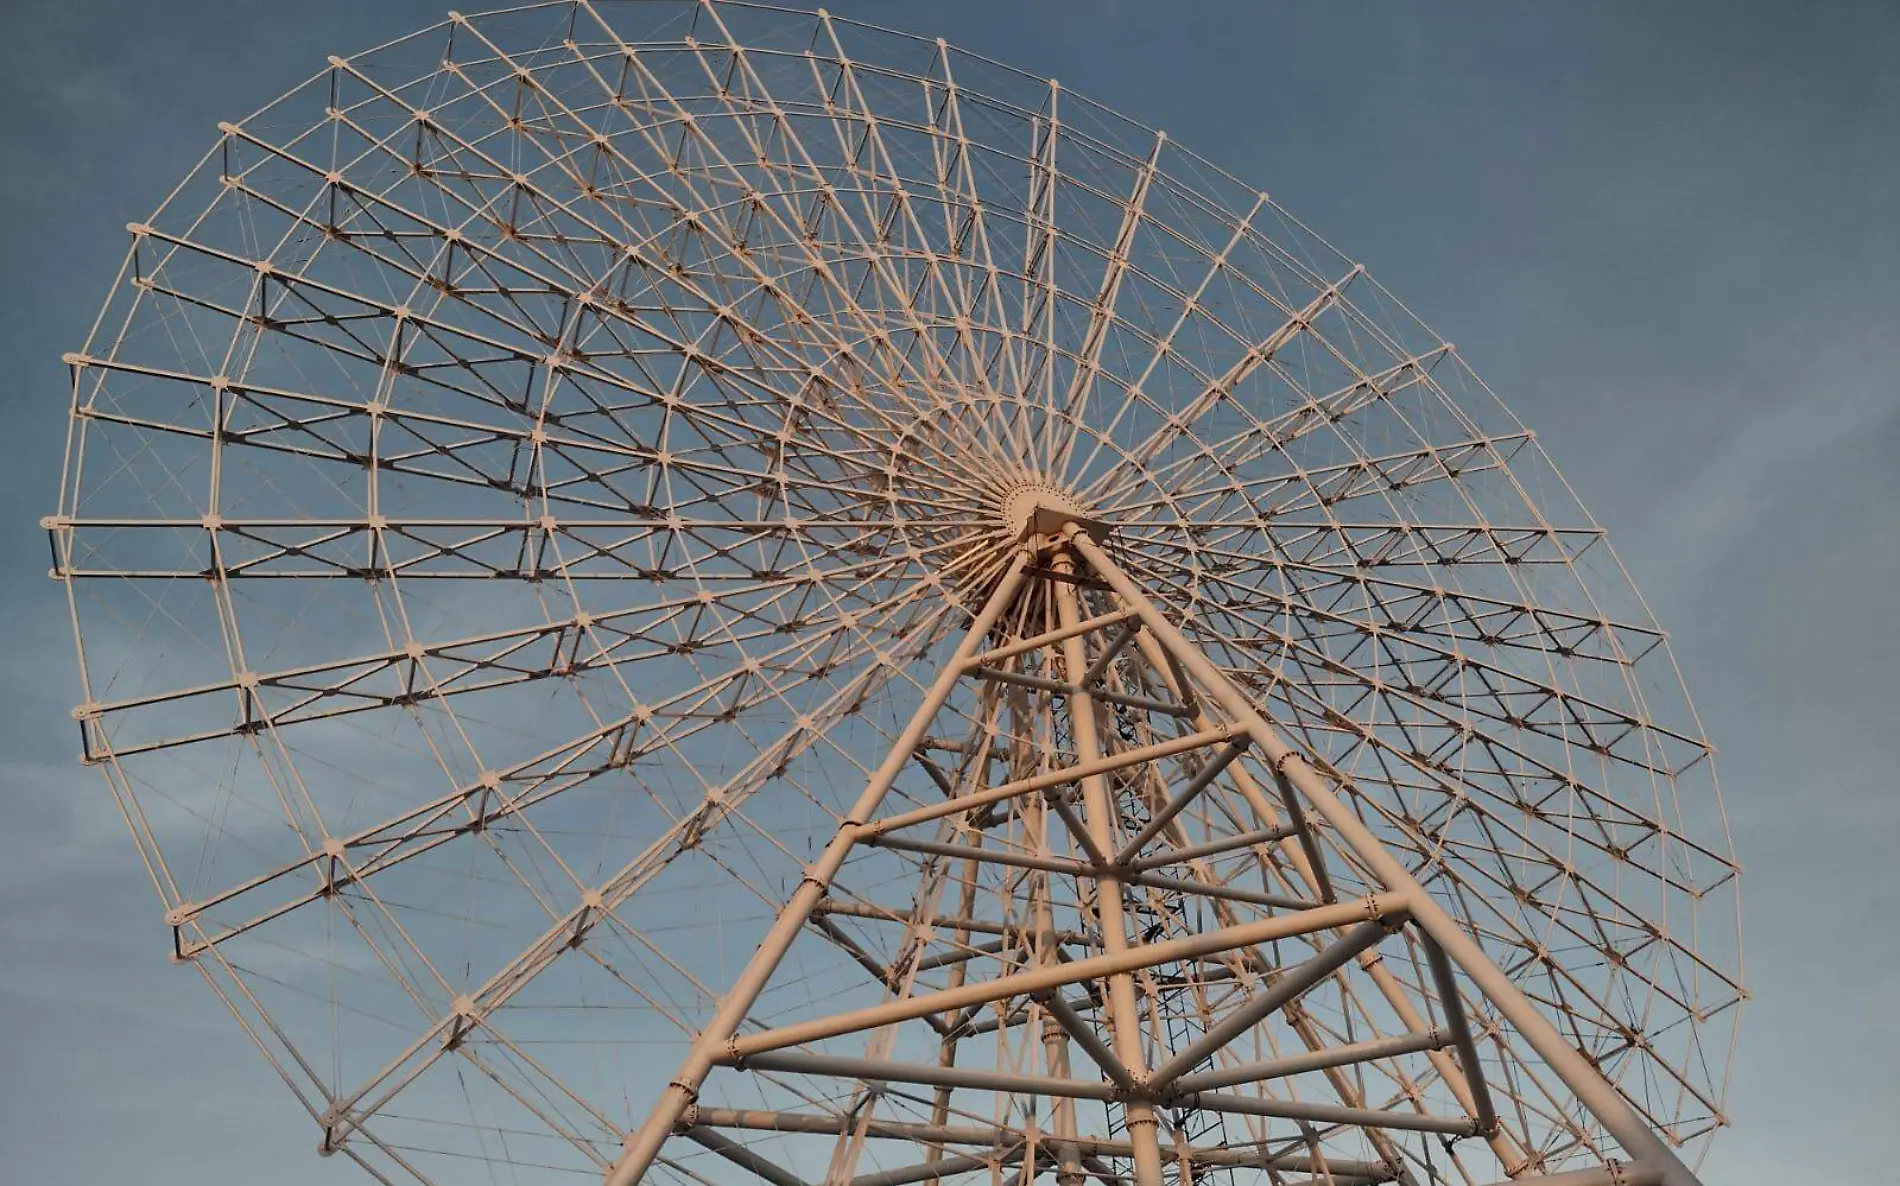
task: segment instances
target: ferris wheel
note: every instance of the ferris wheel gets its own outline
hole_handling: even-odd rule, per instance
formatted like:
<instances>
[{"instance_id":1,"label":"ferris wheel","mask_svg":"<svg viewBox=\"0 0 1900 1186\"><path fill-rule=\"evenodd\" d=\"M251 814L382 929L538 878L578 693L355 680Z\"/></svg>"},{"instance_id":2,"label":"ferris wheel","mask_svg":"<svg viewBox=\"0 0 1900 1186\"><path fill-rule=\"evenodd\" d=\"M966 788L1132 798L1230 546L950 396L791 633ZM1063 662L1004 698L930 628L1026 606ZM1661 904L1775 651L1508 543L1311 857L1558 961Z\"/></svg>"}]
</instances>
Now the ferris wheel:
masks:
<instances>
[{"instance_id":1,"label":"ferris wheel","mask_svg":"<svg viewBox=\"0 0 1900 1186\"><path fill-rule=\"evenodd\" d=\"M449 20L330 66L222 136L133 238L121 276L72 369L75 399L59 513L46 521L81 651L83 760L105 773L160 895L175 957L199 971L316 1122L319 1144L387 1182L952 1183L1687 1184L1721 1110L1742 987L1733 859L1706 743L1665 641L1603 536L1533 438L1445 344L1352 262L1268 199L1171 140L1037 77L937 42L816 13L746 4L559 2Z\"/></svg>"}]
</instances>

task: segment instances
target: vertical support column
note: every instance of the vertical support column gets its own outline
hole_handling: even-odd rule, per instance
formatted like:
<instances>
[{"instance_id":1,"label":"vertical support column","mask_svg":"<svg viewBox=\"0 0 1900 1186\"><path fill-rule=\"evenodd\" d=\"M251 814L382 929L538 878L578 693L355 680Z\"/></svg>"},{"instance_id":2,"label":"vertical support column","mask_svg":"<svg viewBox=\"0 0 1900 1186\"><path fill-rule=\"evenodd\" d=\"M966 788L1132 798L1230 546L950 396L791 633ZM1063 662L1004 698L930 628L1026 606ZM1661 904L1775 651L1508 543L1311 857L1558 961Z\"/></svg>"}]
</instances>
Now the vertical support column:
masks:
<instances>
[{"instance_id":1,"label":"vertical support column","mask_svg":"<svg viewBox=\"0 0 1900 1186\"><path fill-rule=\"evenodd\" d=\"M1072 548L1139 618L1196 682L1253 737L1269 761L1282 770L1310 805L1388 890L1407 896L1414 921L1462 971L1634 1161L1659 1170L1658 1186L1700 1186L1695 1176L1581 1052L1572 1047L1541 1012L1512 982L1322 779L1301 754L1287 745L1241 690L1169 621L1125 572L1079 528L1072 524L1063 534Z\"/></svg>"},{"instance_id":2,"label":"vertical support column","mask_svg":"<svg viewBox=\"0 0 1900 1186\"><path fill-rule=\"evenodd\" d=\"M951 695L967 664L1019 591L1033 554L1026 547L1017 549L1000 580L950 659L945 663L917 709L818 860L812 864L759 947L689 1051L688 1056L640 1129L628 1136L621 1157L606 1177L607 1186L632 1186L640 1180L687 1109L695 1100L708 1072L753 1005L855 843L857 827L875 813L936 716Z\"/></svg>"},{"instance_id":3,"label":"vertical support column","mask_svg":"<svg viewBox=\"0 0 1900 1186\"><path fill-rule=\"evenodd\" d=\"M1062 641L1065 676L1075 689L1069 693L1070 723L1080 765L1093 762L1102 755L1093 699L1078 683L1089 665L1082 635L1074 634ZM1139 1082L1146 1077L1139 1009L1131 973L1119 973L1108 977L1107 991L1115 1054ZM1151 1103L1131 1100L1124 1104L1129 1136L1133 1148L1136 1186L1162 1186L1164 1180L1156 1113ZM1084 820L1098 852L1114 852L1120 846L1113 827L1117 817L1104 774L1082 778ZM1105 866L1096 874L1098 914L1105 952L1112 955L1129 949L1120 878ZM1057 606L1059 628L1071 630L1082 620L1074 583L1059 579L1051 583ZM1057 556L1052 565L1059 576L1074 576L1075 564L1066 551Z\"/></svg>"}]
</instances>

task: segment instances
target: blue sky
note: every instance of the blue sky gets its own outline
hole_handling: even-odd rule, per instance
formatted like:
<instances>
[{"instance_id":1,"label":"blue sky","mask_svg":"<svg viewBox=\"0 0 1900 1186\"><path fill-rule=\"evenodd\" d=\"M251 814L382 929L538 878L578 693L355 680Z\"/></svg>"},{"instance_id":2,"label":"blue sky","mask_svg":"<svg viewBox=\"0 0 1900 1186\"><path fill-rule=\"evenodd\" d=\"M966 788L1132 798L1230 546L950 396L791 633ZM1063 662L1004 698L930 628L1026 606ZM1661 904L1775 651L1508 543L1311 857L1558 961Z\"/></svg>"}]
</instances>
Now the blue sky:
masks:
<instances>
[{"instance_id":1,"label":"blue sky","mask_svg":"<svg viewBox=\"0 0 1900 1186\"><path fill-rule=\"evenodd\" d=\"M1156 127L1256 184L1371 270L1459 350L1538 435L1612 537L1673 641L1719 758L1744 879L1751 1004L1730 1094L1734 1129L1716 1143L1705 1180L1739 1186L1810 1178L1818 1148L1841 1181L1892 1173L1890 1117L1900 1098L1900 1051L1890 1006L1900 995L1899 884L1890 861L1900 822L1889 748L1898 720L1890 687L1900 652L1892 592L1900 575L1900 398L1890 357L1900 303L1900 9L1880 4L1444 5L836 3L833 10L932 35L1040 73ZM219 2L61 4L16 0L0 16L0 41L14 47L0 134L1 352L8 360L5 496L0 738L0 1139L10 1179L55 1184L135 1179L149 1184L357 1181L349 1167L305 1155L315 1133L194 976L165 962L166 934L104 787L73 764L71 646L35 520L53 508L67 397L60 352L79 344L122 255L125 222L143 217L214 138L214 122L243 116L324 62L439 18L433 4L374 0L297 7Z\"/></svg>"}]
</instances>

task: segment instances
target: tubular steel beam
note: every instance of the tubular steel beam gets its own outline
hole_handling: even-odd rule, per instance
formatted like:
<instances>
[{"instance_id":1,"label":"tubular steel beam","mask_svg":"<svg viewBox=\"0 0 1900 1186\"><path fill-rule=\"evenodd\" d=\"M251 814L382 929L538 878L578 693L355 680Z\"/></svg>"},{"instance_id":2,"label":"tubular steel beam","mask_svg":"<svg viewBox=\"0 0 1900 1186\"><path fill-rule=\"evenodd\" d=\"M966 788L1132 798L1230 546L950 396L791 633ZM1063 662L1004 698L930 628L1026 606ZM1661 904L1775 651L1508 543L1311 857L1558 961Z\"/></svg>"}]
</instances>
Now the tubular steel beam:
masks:
<instances>
[{"instance_id":1,"label":"tubular steel beam","mask_svg":"<svg viewBox=\"0 0 1900 1186\"><path fill-rule=\"evenodd\" d=\"M1172 1084L1175 1091L1188 1094L1225 1087L1288 1077L1306 1072L1441 1048L1450 1041L1449 1035L1434 1030L1310 1051L1302 1054L1226 1067L1180 1077Z\"/></svg>"},{"instance_id":2,"label":"tubular steel beam","mask_svg":"<svg viewBox=\"0 0 1900 1186\"><path fill-rule=\"evenodd\" d=\"M722 1037L717 1061L743 1060L752 1055L893 1023L1021 996L1033 996L1071 984L1363 922L1397 916L1405 911L1407 899L1398 893L1382 893L1351 901L1252 921L1193 935L1057 964L853 1011L732 1038L729 1052Z\"/></svg>"},{"instance_id":3,"label":"tubular steel beam","mask_svg":"<svg viewBox=\"0 0 1900 1186\"><path fill-rule=\"evenodd\" d=\"M1126 865L1138 856L1142 848L1162 832L1174 818L1207 788L1221 772L1245 751L1247 743L1243 738L1229 744L1218 754L1204 762L1191 781L1163 806L1143 829L1125 845L1116 857L1116 863Z\"/></svg>"},{"instance_id":4,"label":"tubular steel beam","mask_svg":"<svg viewBox=\"0 0 1900 1186\"><path fill-rule=\"evenodd\" d=\"M1084 620L1071 627L1063 627L1027 638L972 656L966 663L966 669L970 670L1008 658L1038 650L1076 635L1088 633L1130 620L1136 616L1135 611L1124 609Z\"/></svg>"},{"instance_id":5,"label":"tubular steel beam","mask_svg":"<svg viewBox=\"0 0 1900 1186\"><path fill-rule=\"evenodd\" d=\"M1176 1080L1276 1011L1391 934L1384 922L1363 922L1306 962L1284 973L1277 981L1263 987L1262 991L1157 1068L1146 1085L1149 1090L1164 1091Z\"/></svg>"},{"instance_id":6,"label":"tubular steel beam","mask_svg":"<svg viewBox=\"0 0 1900 1186\"><path fill-rule=\"evenodd\" d=\"M917 1165L856 1176L849 1179L848 1186L904 1186L908 1184L983 1168L996 1161L1008 1159L1009 1149L989 1156L959 1155Z\"/></svg>"},{"instance_id":7,"label":"tubular steel beam","mask_svg":"<svg viewBox=\"0 0 1900 1186\"><path fill-rule=\"evenodd\" d=\"M1475 1044L1452 969L1442 949L1427 935L1423 940L1426 956L1439 994L1447 1025L1457 1050L1459 1065L1472 1098L1473 1113L1480 1125L1480 1132L1488 1134L1498 1128L1498 1119L1480 1065Z\"/></svg>"},{"instance_id":8,"label":"tubular steel beam","mask_svg":"<svg viewBox=\"0 0 1900 1186\"><path fill-rule=\"evenodd\" d=\"M780 1050L744 1055L736 1062L721 1060L745 1069L854 1079L868 1083L904 1083L972 1088L987 1091L1107 1101L1119 1098L1120 1090L1106 1082L1030 1075L963 1067L893 1062L880 1059L843 1057Z\"/></svg>"},{"instance_id":9,"label":"tubular steel beam","mask_svg":"<svg viewBox=\"0 0 1900 1186\"><path fill-rule=\"evenodd\" d=\"M1117 1087L1127 1093L1136 1090L1136 1080L1114 1051L1103 1042L1086 1020L1071 1007L1058 991L1052 991L1041 998L1041 1003L1067 1034L1076 1041Z\"/></svg>"},{"instance_id":10,"label":"tubular steel beam","mask_svg":"<svg viewBox=\"0 0 1900 1186\"><path fill-rule=\"evenodd\" d=\"M1104 549L1078 529L1068 529L1063 538L1127 607L1136 608L1146 629L1256 741L1275 770L1281 771L1338 838L1387 889L1404 897L1419 927L1434 939L1452 961L1628 1154L1659 1171L1658 1186L1700 1186L1695 1176L1601 1073L1573 1046L1375 836L1353 810L1333 792L1306 759L1286 743L1241 690L1161 613Z\"/></svg>"},{"instance_id":11,"label":"tubular steel beam","mask_svg":"<svg viewBox=\"0 0 1900 1186\"><path fill-rule=\"evenodd\" d=\"M1294 836L1298 830L1288 825L1276 828L1261 829L1168 851L1146 859L1128 862L1126 867L1136 872L1183 863L1204 857L1218 855L1261 844L1272 843Z\"/></svg>"},{"instance_id":12,"label":"tubular steel beam","mask_svg":"<svg viewBox=\"0 0 1900 1186\"><path fill-rule=\"evenodd\" d=\"M705 1127L693 1127L685 1130L681 1135L774 1186L811 1186L805 1181L741 1144Z\"/></svg>"},{"instance_id":13,"label":"tubular steel beam","mask_svg":"<svg viewBox=\"0 0 1900 1186\"><path fill-rule=\"evenodd\" d=\"M1017 1131L994 1127L961 1127L839 1115L700 1107L692 1114L698 1127L844 1136L861 1124L867 1138L1008 1148ZM1303 1151L1268 1155L1263 1149L1237 1146L1191 1146L1175 1152L1197 1166L1235 1168L1271 1169L1285 1172L1330 1174L1336 1179L1389 1180L1391 1168L1375 1162L1335 1158L1315 1158ZM1084 1136L1071 1138L1082 1154L1129 1158L1133 1149L1128 1141Z\"/></svg>"},{"instance_id":14,"label":"tubular steel beam","mask_svg":"<svg viewBox=\"0 0 1900 1186\"><path fill-rule=\"evenodd\" d=\"M1299 1101L1213 1093L1198 1093L1175 1097L1169 1104L1219 1112L1364 1127L1419 1131L1466 1137L1476 1135L1475 1122L1467 1118L1451 1118L1413 1112L1399 1112Z\"/></svg>"},{"instance_id":15,"label":"tubular steel beam","mask_svg":"<svg viewBox=\"0 0 1900 1186\"><path fill-rule=\"evenodd\" d=\"M959 813L1033 792L1040 791L1189 751L1232 739L1231 730L1216 728L1162 742L1126 750L1059 770L1051 771L864 823L859 829L862 834L874 835Z\"/></svg>"}]
</instances>

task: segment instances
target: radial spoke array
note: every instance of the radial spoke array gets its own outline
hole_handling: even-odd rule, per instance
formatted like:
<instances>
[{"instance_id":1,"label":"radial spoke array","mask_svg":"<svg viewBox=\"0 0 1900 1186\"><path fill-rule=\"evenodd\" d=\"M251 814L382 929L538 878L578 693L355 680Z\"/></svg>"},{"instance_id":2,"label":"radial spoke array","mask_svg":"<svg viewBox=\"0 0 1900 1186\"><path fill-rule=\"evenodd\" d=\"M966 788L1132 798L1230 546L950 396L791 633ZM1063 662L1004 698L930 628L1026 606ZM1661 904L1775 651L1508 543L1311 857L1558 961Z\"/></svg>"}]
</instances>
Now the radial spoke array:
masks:
<instances>
[{"instance_id":1,"label":"radial spoke array","mask_svg":"<svg viewBox=\"0 0 1900 1186\"><path fill-rule=\"evenodd\" d=\"M1718 1126L1741 986L1733 860L1706 744L1660 629L1540 446L1443 344L1364 272L1268 200L1177 144L1046 81L938 43L817 14L718 0L559 0L445 23L345 60L237 123L133 237L120 279L72 368L73 422L59 510L45 522L81 649L83 754L115 791L159 892L177 955L199 969L340 1151L386 1182L647 1179L703 1183L1082 1182L1479 1183L1565 1172L1678 1183L1632 1123L1691 1160ZM1541 1024L1623 1103L1590 1097ZM1531 1019L1482 975L1499 968Z\"/></svg>"}]
</instances>

